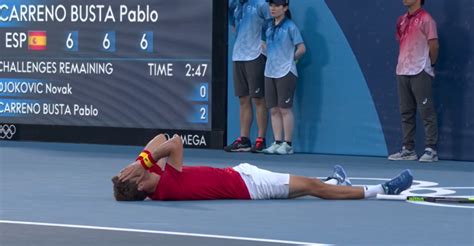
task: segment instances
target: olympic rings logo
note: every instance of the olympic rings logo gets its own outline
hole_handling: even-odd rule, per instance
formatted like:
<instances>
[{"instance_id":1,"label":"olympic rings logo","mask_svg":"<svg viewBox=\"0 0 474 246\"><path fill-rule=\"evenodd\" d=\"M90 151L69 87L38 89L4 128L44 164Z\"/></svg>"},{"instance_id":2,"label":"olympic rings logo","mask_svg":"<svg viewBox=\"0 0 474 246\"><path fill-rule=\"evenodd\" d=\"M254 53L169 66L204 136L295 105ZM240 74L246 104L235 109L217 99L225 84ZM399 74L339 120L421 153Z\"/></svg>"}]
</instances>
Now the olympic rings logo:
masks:
<instances>
[{"instance_id":1,"label":"olympic rings logo","mask_svg":"<svg viewBox=\"0 0 474 246\"><path fill-rule=\"evenodd\" d=\"M5 124L4 125L0 125L0 139L12 139L14 135L15 135L17 130L15 125L11 125Z\"/></svg>"}]
</instances>

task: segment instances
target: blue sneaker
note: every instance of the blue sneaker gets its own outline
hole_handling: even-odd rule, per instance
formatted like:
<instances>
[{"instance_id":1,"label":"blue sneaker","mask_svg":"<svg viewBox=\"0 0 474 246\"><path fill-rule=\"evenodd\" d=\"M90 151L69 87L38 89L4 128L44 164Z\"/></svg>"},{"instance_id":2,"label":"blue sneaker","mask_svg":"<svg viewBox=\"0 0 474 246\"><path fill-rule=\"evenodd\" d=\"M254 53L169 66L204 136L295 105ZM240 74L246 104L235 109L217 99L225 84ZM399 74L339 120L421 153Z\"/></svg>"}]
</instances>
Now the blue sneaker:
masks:
<instances>
[{"instance_id":1,"label":"blue sneaker","mask_svg":"<svg viewBox=\"0 0 474 246\"><path fill-rule=\"evenodd\" d=\"M352 186L351 182L349 178L347 178L347 175L344 169L341 165L335 165L333 171L333 175L329 178L333 178L336 179L338 181L337 185L346 186Z\"/></svg>"},{"instance_id":2,"label":"blue sneaker","mask_svg":"<svg viewBox=\"0 0 474 246\"><path fill-rule=\"evenodd\" d=\"M393 195L397 195L401 193L403 191L411 187L413 181L413 177L411 172L409 169L405 169L407 170L402 171L399 175L395 177L383 184L382 185L385 194Z\"/></svg>"}]
</instances>

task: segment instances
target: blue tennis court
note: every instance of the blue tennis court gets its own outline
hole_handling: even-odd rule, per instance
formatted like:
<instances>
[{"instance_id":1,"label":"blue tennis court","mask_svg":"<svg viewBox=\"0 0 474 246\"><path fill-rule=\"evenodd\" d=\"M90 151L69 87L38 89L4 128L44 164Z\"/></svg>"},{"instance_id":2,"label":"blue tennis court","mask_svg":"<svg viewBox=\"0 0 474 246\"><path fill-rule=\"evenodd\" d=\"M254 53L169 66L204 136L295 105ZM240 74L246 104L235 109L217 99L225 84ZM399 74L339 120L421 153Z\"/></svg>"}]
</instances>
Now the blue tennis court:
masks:
<instances>
[{"instance_id":1,"label":"blue tennis court","mask_svg":"<svg viewBox=\"0 0 474 246\"><path fill-rule=\"evenodd\" d=\"M322 200L309 197L295 200L243 201L238 200L159 202L155 201L133 202L117 202L113 199L111 177L135 158L141 148L124 146L22 142L1 142L0 143L0 245L122 245L141 244L180 245L295 245L310 244L355 245L449 245L474 245L474 207L470 205L371 200L339 201ZM421 164L417 162L390 162L384 158L298 154L291 156L273 156L245 153L233 154L218 150L201 150L185 149L185 161L186 165L210 165L216 167L234 166L241 162L247 162L272 171L319 177L324 177L330 174L335 163L343 165L355 185L379 183L390 178L407 167L412 170L416 181L408 192L418 194L472 196L474 187L474 167L472 162L441 161L435 164Z\"/></svg>"}]
</instances>

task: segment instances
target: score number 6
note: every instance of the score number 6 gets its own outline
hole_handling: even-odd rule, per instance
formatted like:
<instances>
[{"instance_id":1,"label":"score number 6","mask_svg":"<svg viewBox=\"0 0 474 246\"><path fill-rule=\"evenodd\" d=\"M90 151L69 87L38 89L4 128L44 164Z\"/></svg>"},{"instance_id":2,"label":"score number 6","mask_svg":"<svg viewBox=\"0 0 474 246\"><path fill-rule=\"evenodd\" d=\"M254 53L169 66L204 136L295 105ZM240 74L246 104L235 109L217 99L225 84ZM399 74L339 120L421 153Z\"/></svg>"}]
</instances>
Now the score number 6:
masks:
<instances>
[{"instance_id":1,"label":"score number 6","mask_svg":"<svg viewBox=\"0 0 474 246\"><path fill-rule=\"evenodd\" d=\"M67 51L78 51L79 47L77 46L79 45L78 38L79 32L77 31L68 31L67 34L65 46Z\"/></svg>"},{"instance_id":2,"label":"score number 6","mask_svg":"<svg viewBox=\"0 0 474 246\"><path fill-rule=\"evenodd\" d=\"M109 38L109 33L106 33L103 40L102 45L105 50L108 50L109 49L111 44L109 39L108 36Z\"/></svg>"},{"instance_id":3,"label":"score number 6","mask_svg":"<svg viewBox=\"0 0 474 246\"><path fill-rule=\"evenodd\" d=\"M140 50L146 52L153 52L153 32L151 31L146 31L148 32L144 32L141 34L141 38L139 44Z\"/></svg>"},{"instance_id":4,"label":"score number 6","mask_svg":"<svg viewBox=\"0 0 474 246\"><path fill-rule=\"evenodd\" d=\"M66 46L68 49L72 49L74 46L74 40L72 38L72 33L69 33L66 41Z\"/></svg>"},{"instance_id":5,"label":"score number 6","mask_svg":"<svg viewBox=\"0 0 474 246\"><path fill-rule=\"evenodd\" d=\"M140 48L145 51L146 50L148 49L148 46L147 33L144 33L140 42Z\"/></svg>"},{"instance_id":6,"label":"score number 6","mask_svg":"<svg viewBox=\"0 0 474 246\"><path fill-rule=\"evenodd\" d=\"M102 41L102 47L104 51L113 52L115 52L115 31L108 31L110 32L106 32Z\"/></svg>"}]
</instances>

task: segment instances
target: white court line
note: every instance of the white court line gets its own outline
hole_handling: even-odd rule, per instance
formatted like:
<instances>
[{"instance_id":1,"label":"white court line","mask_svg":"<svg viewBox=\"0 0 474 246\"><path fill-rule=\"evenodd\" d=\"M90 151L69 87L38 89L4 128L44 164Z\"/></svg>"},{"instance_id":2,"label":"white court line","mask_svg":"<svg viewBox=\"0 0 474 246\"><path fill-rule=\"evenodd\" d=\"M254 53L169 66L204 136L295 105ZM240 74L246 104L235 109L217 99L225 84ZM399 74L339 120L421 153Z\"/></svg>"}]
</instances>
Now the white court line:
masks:
<instances>
[{"instance_id":1,"label":"white court line","mask_svg":"<svg viewBox=\"0 0 474 246\"><path fill-rule=\"evenodd\" d=\"M167 231L147 230L124 228L108 227L90 226L82 225L64 224L48 223L34 222L18 221L0 220L0 223L9 224L32 225L41 226L58 227L69 228L84 229L101 230L112 231L131 232L168 235L185 236L207 238L223 239L236 240L249 241L260 242L277 243L299 245L306 245L317 246L332 245L330 244L324 244L305 242L294 241L278 240L257 238L228 236L207 234L176 232Z\"/></svg>"},{"instance_id":2,"label":"white court line","mask_svg":"<svg viewBox=\"0 0 474 246\"><path fill-rule=\"evenodd\" d=\"M428 206L443 207L460 208L474 209L474 206L464 205L447 204L443 204L428 202L422 202L412 201L408 201L406 202L412 203L418 205L424 205Z\"/></svg>"}]
</instances>

